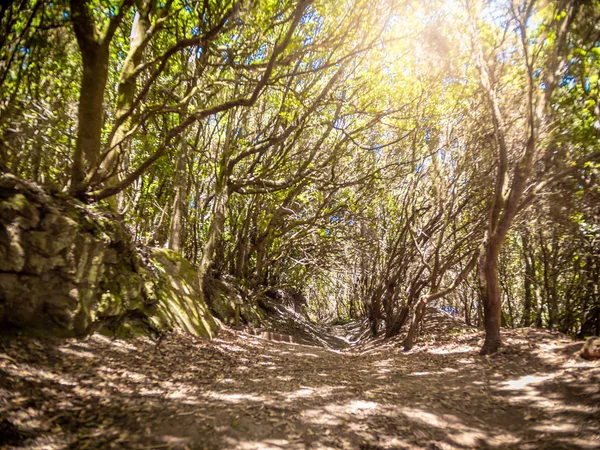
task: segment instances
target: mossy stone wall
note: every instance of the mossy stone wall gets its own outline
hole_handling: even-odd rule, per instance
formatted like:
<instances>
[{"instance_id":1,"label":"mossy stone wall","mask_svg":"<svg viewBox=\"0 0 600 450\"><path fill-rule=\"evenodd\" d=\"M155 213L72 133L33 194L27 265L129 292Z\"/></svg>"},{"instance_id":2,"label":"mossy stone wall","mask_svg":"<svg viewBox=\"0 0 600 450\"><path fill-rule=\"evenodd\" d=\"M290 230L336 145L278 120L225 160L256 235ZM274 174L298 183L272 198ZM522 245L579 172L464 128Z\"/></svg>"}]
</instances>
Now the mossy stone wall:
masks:
<instances>
[{"instance_id":1,"label":"mossy stone wall","mask_svg":"<svg viewBox=\"0 0 600 450\"><path fill-rule=\"evenodd\" d=\"M213 337L218 332L218 328L200 294L193 266L176 253L166 250L153 250L136 246L130 234L118 218L98 205L87 205L57 192L49 192L34 183L20 180L11 175L1 174L0 179L0 327L41 334L79 336L98 331L118 335L157 332L176 327L200 336Z\"/></svg>"}]
</instances>

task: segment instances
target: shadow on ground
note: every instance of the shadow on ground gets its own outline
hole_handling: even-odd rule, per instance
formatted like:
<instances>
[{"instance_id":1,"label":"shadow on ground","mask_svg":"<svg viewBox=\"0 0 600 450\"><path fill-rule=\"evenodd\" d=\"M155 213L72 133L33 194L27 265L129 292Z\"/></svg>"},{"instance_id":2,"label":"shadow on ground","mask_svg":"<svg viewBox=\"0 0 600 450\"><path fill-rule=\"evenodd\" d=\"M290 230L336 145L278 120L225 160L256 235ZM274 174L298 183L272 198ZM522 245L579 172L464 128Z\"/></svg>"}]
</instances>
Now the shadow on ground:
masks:
<instances>
[{"instance_id":1,"label":"shadow on ground","mask_svg":"<svg viewBox=\"0 0 600 450\"><path fill-rule=\"evenodd\" d=\"M97 335L84 340L41 340L25 338L2 338L0 345L0 448L142 448L215 449L219 448L262 449L266 448L459 449L471 448L558 449L591 449L600 447L600 362L587 362L576 356L580 345L561 335L526 328L505 333L506 347L494 357L479 357L477 351L482 335L465 332L443 344L420 346L405 354L393 342L366 350L337 352L317 347L266 341L242 334L236 336L225 331L218 340L210 342L182 334L172 335L157 344L148 339L113 340Z\"/></svg>"}]
</instances>

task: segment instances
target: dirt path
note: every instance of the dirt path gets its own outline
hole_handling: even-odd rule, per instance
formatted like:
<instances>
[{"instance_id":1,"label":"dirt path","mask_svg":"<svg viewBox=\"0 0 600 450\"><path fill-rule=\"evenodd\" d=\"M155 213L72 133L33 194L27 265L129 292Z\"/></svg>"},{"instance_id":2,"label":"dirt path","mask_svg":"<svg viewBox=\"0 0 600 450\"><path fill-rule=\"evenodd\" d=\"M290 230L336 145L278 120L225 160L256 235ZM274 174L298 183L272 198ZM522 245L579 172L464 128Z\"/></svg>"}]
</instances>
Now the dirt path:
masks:
<instances>
[{"instance_id":1,"label":"dirt path","mask_svg":"<svg viewBox=\"0 0 600 450\"><path fill-rule=\"evenodd\" d=\"M111 340L97 335L83 341L67 340L4 339L0 341L0 448L104 448L259 449L391 448L462 449L466 448L581 449L600 448L600 362L587 362L575 356L580 344L546 332L518 330L505 333L506 347L496 356L485 358L476 356L480 335L464 334L438 346L418 347L408 355L391 345L360 351L335 352L321 348L267 341L248 336L224 333L218 341L209 342L178 334L165 339L158 347L146 338L132 341Z\"/></svg>"}]
</instances>

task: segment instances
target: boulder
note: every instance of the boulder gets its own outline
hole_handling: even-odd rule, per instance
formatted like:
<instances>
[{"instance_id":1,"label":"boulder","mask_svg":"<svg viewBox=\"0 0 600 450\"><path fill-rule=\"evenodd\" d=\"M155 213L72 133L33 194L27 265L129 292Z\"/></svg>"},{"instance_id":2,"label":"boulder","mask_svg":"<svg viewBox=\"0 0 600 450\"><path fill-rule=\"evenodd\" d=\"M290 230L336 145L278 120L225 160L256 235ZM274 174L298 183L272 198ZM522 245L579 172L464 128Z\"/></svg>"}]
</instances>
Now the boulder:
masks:
<instances>
[{"instance_id":1,"label":"boulder","mask_svg":"<svg viewBox=\"0 0 600 450\"><path fill-rule=\"evenodd\" d=\"M183 258L179 253L165 249L153 249L152 262L158 270L159 276L159 286L156 290L158 298L158 302L155 314L151 317L151 321L160 328L177 326L176 327L193 334L210 338L215 337L219 330L219 326L211 314L207 305L201 295L198 280L197 271L190 262Z\"/></svg>"},{"instance_id":2,"label":"boulder","mask_svg":"<svg viewBox=\"0 0 600 450\"><path fill-rule=\"evenodd\" d=\"M256 304L250 301L243 290L234 278L228 277L224 279L217 279L213 278L206 281L204 291L207 302L216 317L225 323L231 325L235 325L235 317L236 305L240 310L240 318L242 322L257 327L261 326L265 318L265 312Z\"/></svg>"}]
</instances>

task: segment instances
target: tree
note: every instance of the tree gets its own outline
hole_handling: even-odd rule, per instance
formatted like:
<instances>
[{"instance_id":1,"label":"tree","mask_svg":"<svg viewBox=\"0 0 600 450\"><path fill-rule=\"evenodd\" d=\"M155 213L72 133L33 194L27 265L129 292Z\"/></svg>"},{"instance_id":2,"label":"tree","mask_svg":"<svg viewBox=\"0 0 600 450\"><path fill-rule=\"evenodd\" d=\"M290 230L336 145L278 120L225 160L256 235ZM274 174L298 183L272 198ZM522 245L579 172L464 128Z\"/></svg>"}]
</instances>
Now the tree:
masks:
<instances>
[{"instance_id":1,"label":"tree","mask_svg":"<svg viewBox=\"0 0 600 450\"><path fill-rule=\"evenodd\" d=\"M497 156L496 178L493 196L490 200L485 246L480 265L480 272L485 288L483 299L486 337L481 354L495 353L501 344L500 332L501 320L501 294L498 273L498 259L511 225L517 215L529 202L524 193L532 189L528 184L537 158L548 149L547 126L551 119L551 100L560 79L565 52L567 36L577 13L577 5L573 2L549 7L549 13L553 19L544 30L531 30L528 24L536 10L536 2L529 1L521 3L510 3L506 17L504 38L522 61L523 72L508 75L513 79L521 80L526 93L520 105L514 102L509 104L512 109L519 111L520 115L517 119L520 126L516 129L506 120L507 112L500 96L500 85L508 80L497 75L501 73L496 59L492 62L486 56L480 32L472 16L472 28L473 50L481 87L493 124L492 144ZM540 45L545 44L548 48L541 49L531 44L532 39ZM509 31L513 26L516 31L512 39ZM498 53L492 53L495 59Z\"/></svg>"},{"instance_id":2,"label":"tree","mask_svg":"<svg viewBox=\"0 0 600 450\"><path fill-rule=\"evenodd\" d=\"M494 352L500 344L499 326L541 326L581 335L597 333L600 314L597 249L600 110L598 104L600 64L599 9L595 2L512 0L468 2L378 0L333 2L326 0L192 2L143 0L62 1L24 0L11 2L0 17L0 169L48 185L49 190L112 207L130 229L137 243L171 248L197 264L200 282L214 276L234 276L252 298L273 287L293 288L307 296L313 318L368 319L373 336L383 328L387 339L405 332L405 348L414 346L427 305L462 305L467 323L487 325L484 353Z\"/></svg>"}]
</instances>

